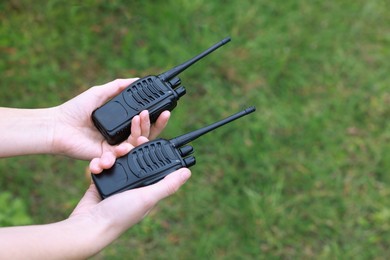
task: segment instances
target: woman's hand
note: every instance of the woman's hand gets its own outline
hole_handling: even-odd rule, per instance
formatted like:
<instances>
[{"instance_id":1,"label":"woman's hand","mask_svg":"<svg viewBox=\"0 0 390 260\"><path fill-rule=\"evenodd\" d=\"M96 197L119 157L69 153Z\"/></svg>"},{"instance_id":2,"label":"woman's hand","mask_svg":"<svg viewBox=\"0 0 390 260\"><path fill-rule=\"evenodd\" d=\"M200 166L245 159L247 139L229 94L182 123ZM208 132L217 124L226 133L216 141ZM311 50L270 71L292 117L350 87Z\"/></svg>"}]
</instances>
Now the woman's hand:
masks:
<instances>
[{"instance_id":1,"label":"woman's hand","mask_svg":"<svg viewBox=\"0 0 390 260\"><path fill-rule=\"evenodd\" d=\"M183 168L168 175L160 181L152 185L123 192L112 196L102 201L93 183L89 188L69 218L62 221L50 224L0 228L0 257L6 259L86 259L96 254L116 239L129 228L137 223L161 200L173 194L187 181L191 174L190 170Z\"/></svg>"},{"instance_id":2,"label":"woman's hand","mask_svg":"<svg viewBox=\"0 0 390 260\"><path fill-rule=\"evenodd\" d=\"M91 119L91 115L93 111L118 94L125 88L138 79L118 79L101 86L96 86L89 89L65 103L59 106L54 108L53 115L55 118L55 125L53 135L52 149L53 153L62 154L79 159L89 160L94 159L94 164L103 169L112 166L116 157L124 155L130 151L134 146L138 145L137 140L141 135L149 139L153 139L160 134L165 127L170 117L170 111L164 111L153 125L150 123L148 111L143 111L140 115L133 118L131 129L131 134L128 139L120 144L113 146L107 143L102 135L96 128ZM95 171L96 174L99 170Z\"/></svg>"}]
</instances>

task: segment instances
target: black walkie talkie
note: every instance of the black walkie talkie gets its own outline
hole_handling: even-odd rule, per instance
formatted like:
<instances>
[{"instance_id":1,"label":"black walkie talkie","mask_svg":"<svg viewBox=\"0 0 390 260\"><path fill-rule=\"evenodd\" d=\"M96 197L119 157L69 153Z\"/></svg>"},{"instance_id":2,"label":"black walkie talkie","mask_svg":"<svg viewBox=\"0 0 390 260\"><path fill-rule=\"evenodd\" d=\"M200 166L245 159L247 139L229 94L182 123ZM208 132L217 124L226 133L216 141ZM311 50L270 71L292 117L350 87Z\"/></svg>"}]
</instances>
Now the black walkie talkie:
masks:
<instances>
[{"instance_id":1,"label":"black walkie talkie","mask_svg":"<svg viewBox=\"0 0 390 260\"><path fill-rule=\"evenodd\" d=\"M255 111L255 107L250 107L244 110L222 120L208 126L169 140L163 139L157 139L143 144L133 149L126 155L117 159L113 167L98 174L92 174L92 178L102 198L106 198L112 195L123 191L145 186L155 183L174 171L184 167L190 167L196 164L195 156L188 156L193 153L193 148L186 144L211 131L219 127L239 118Z\"/></svg>"},{"instance_id":2,"label":"black walkie talkie","mask_svg":"<svg viewBox=\"0 0 390 260\"><path fill-rule=\"evenodd\" d=\"M229 36L218 43L188 61L165 72L157 76L147 76L138 80L130 85L118 95L102 106L96 109L92 114L92 119L95 125L105 138L109 144L114 145L126 140L130 134L131 128L131 119L142 111L149 110L150 119L152 123L156 121L159 115L166 110L172 111L177 106L177 100L187 92L181 84L181 80L176 76L196 62L223 45L230 41Z\"/></svg>"}]
</instances>

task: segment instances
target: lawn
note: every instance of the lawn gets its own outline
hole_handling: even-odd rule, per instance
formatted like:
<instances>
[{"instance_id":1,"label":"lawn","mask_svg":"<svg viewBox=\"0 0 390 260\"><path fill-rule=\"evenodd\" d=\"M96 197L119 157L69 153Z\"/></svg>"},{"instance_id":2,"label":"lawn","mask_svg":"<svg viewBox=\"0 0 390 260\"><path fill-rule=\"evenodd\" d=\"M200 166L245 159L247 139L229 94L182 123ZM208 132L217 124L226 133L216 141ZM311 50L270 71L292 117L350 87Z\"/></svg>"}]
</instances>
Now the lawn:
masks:
<instances>
[{"instance_id":1,"label":"lawn","mask_svg":"<svg viewBox=\"0 0 390 260\"><path fill-rule=\"evenodd\" d=\"M390 253L390 15L390 2L383 0L306 1L302 0L252 1L53 1L12 0L0 3L0 72L0 106L31 108L55 106L64 102L92 86L108 82L116 78L139 77L159 74L192 57L228 35L232 41L179 75L188 92L180 100L162 137L171 138L219 120L248 106L256 105L256 112L193 141L197 163L192 169L192 177L177 194L164 200L139 224L135 226L94 258L100 259L385 259ZM40 224L58 221L68 216L88 186L86 175L87 162L58 156L37 155L0 159L0 225Z\"/></svg>"}]
</instances>

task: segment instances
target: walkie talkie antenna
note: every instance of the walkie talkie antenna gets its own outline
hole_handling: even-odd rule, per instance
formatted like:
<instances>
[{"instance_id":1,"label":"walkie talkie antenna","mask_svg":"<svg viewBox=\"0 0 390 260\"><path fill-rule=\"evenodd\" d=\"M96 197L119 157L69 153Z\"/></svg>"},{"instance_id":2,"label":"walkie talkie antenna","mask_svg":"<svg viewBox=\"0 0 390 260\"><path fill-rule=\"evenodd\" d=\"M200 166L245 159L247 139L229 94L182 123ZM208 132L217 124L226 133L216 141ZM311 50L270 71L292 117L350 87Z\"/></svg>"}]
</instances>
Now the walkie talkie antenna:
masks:
<instances>
[{"instance_id":1,"label":"walkie talkie antenna","mask_svg":"<svg viewBox=\"0 0 390 260\"><path fill-rule=\"evenodd\" d=\"M169 140L161 138L147 142L136 147L130 151L127 155L117 158L113 166L109 169L104 170L101 174L92 174L92 178L96 186L98 191L102 198L106 198L117 193L127 190L150 185L159 181L169 174L183 167L191 167L196 164L196 160L193 154L194 148L190 145L185 145L189 142L213 130L230 122L253 112L257 109L253 106L242 111L232 115L224 119L205 127Z\"/></svg>"},{"instance_id":2,"label":"walkie talkie antenna","mask_svg":"<svg viewBox=\"0 0 390 260\"><path fill-rule=\"evenodd\" d=\"M230 37L226 37L226 38L217 43L206 50L200 54L187 61L182 64L175 67L157 76L163 81L169 80L171 79L179 74L196 62L206 56L210 53L222 46L232 40L231 39Z\"/></svg>"},{"instance_id":3,"label":"walkie talkie antenna","mask_svg":"<svg viewBox=\"0 0 390 260\"><path fill-rule=\"evenodd\" d=\"M157 119L164 110L172 111L177 105L179 99L186 94L185 86L181 86L181 81L178 75L180 73L196 62L223 45L230 41L230 37L227 37L216 44L215 44L200 54L185 62L157 76L151 75L142 78L130 84L118 94L106 103L94 110L91 115L92 120L96 127L101 133L110 145L118 144L126 140L131 133L131 122L133 118L144 110L148 110L151 123L155 123Z\"/></svg>"},{"instance_id":4,"label":"walkie talkie antenna","mask_svg":"<svg viewBox=\"0 0 390 260\"><path fill-rule=\"evenodd\" d=\"M249 114L255 111L257 109L253 106L251 106L244 110L230 116L222 120L205 127L191 132L172 139L170 141L173 145L173 146L177 148L182 146L190 142L211 131L232 121Z\"/></svg>"}]
</instances>

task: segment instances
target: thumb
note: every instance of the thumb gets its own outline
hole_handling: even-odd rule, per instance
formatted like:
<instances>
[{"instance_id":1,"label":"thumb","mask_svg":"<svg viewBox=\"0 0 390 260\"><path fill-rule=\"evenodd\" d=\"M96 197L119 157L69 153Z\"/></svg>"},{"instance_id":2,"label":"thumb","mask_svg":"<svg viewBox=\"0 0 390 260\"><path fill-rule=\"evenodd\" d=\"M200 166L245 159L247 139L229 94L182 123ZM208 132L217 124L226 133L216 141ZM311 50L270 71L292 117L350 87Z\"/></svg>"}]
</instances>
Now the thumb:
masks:
<instances>
[{"instance_id":1,"label":"thumb","mask_svg":"<svg viewBox=\"0 0 390 260\"><path fill-rule=\"evenodd\" d=\"M139 79L137 78L130 78L128 79L117 79L103 85L97 86L93 88L96 95L102 99L109 99L120 93L122 90L137 80Z\"/></svg>"},{"instance_id":2,"label":"thumb","mask_svg":"<svg viewBox=\"0 0 390 260\"><path fill-rule=\"evenodd\" d=\"M148 198L152 199L151 204L155 204L159 201L173 194L189 179L191 175L191 171L187 168L182 168L168 175L160 181L150 186L144 187L144 193L148 194Z\"/></svg>"}]
</instances>

